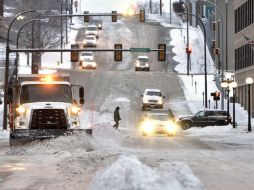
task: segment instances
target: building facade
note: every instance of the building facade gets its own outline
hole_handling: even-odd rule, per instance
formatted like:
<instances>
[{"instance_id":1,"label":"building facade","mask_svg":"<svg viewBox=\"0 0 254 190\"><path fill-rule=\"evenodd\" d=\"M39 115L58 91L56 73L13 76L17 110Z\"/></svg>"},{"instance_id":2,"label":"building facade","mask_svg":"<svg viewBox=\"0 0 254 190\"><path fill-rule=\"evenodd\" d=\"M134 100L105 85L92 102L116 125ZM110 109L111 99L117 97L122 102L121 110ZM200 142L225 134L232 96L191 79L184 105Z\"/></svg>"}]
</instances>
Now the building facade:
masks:
<instances>
[{"instance_id":1,"label":"building facade","mask_svg":"<svg viewBox=\"0 0 254 190\"><path fill-rule=\"evenodd\" d=\"M246 109L248 108L248 87L245 81L247 77L252 77L254 80L254 43L253 45L246 39L254 40L254 0L235 0L234 5L234 14L235 22L234 27L235 25L234 32L234 40L235 62L235 79L238 84L237 91L237 99L238 103ZM254 86L251 84L251 108L252 117L254 117Z\"/></svg>"}]
</instances>

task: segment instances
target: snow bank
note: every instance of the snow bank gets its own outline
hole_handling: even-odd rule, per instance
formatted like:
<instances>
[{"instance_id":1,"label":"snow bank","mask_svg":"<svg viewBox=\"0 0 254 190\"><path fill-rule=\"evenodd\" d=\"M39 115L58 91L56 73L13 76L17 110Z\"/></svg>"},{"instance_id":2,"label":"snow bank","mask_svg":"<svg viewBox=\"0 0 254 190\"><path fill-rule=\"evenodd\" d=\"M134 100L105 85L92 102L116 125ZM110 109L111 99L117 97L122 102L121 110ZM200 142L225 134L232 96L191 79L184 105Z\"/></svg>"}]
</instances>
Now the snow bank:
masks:
<instances>
[{"instance_id":1,"label":"snow bank","mask_svg":"<svg viewBox=\"0 0 254 190\"><path fill-rule=\"evenodd\" d=\"M254 145L254 133L247 133L247 126L238 126L235 129L230 125L226 126L209 126L204 128L200 128L194 127L189 129L185 131L185 135L193 137L197 137L200 139L207 141L213 141L226 143L235 144L243 144Z\"/></svg>"},{"instance_id":2,"label":"snow bank","mask_svg":"<svg viewBox=\"0 0 254 190\"><path fill-rule=\"evenodd\" d=\"M198 178L194 176L191 170L188 166L183 163L178 162L168 163L162 163L156 168L152 168L146 165L141 162L134 156L120 156L120 158L110 166L102 171L98 172L92 181L89 190L96 190L98 189L103 190L155 190L159 189L168 190L186 190L184 189L193 190L200 190L204 188Z\"/></svg>"},{"instance_id":3,"label":"snow bank","mask_svg":"<svg viewBox=\"0 0 254 190\"><path fill-rule=\"evenodd\" d=\"M0 140L5 139L9 139L9 133L10 135L9 131L0 129ZM1 117L0 122L1 122L0 126L2 126L2 117ZM1 116L1 113L0 115Z\"/></svg>"},{"instance_id":4,"label":"snow bank","mask_svg":"<svg viewBox=\"0 0 254 190\"><path fill-rule=\"evenodd\" d=\"M84 154L93 150L96 149L93 143L92 138L85 134L74 134L76 135L68 136L62 136L55 139L51 139L40 141L34 141L30 143L23 145L19 147L16 147L8 152L9 155L48 155L67 156Z\"/></svg>"}]
</instances>

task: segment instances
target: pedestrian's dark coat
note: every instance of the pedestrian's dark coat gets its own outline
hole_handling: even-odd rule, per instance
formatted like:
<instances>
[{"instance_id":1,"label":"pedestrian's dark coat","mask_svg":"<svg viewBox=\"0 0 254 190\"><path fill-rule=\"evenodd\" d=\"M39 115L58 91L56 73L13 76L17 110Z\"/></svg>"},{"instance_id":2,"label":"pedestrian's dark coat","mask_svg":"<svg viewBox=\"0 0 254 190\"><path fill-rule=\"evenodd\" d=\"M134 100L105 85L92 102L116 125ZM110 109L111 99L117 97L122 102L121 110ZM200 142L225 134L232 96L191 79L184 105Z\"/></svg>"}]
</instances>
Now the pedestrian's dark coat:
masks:
<instances>
[{"instance_id":1,"label":"pedestrian's dark coat","mask_svg":"<svg viewBox=\"0 0 254 190\"><path fill-rule=\"evenodd\" d=\"M120 116L119 109L116 108L114 112L114 121L116 121L116 122L121 120Z\"/></svg>"}]
</instances>

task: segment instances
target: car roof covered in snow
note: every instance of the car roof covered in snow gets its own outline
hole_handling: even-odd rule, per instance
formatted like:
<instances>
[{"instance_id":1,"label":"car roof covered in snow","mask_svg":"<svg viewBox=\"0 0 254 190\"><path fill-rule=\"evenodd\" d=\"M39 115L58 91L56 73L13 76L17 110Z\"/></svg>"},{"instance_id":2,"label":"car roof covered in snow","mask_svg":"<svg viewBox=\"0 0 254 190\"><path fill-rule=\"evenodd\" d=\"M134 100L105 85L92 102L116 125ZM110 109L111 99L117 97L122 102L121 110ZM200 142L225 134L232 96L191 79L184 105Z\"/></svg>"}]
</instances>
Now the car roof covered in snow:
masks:
<instances>
[{"instance_id":1,"label":"car roof covered in snow","mask_svg":"<svg viewBox=\"0 0 254 190\"><path fill-rule=\"evenodd\" d=\"M138 56L138 58L142 58L149 59L149 58L150 57L146 56L142 55L144 56Z\"/></svg>"},{"instance_id":2,"label":"car roof covered in snow","mask_svg":"<svg viewBox=\"0 0 254 190\"><path fill-rule=\"evenodd\" d=\"M161 92L160 89L145 89L145 92L149 91L156 92Z\"/></svg>"}]
</instances>

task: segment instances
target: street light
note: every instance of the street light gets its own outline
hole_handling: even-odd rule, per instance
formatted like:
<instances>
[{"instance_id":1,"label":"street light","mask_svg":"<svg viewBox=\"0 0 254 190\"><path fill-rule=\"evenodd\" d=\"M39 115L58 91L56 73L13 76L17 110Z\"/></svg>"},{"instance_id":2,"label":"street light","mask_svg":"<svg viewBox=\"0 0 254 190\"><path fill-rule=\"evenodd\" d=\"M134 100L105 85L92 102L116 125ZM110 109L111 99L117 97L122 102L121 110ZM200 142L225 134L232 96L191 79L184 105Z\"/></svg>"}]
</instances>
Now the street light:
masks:
<instances>
[{"instance_id":1,"label":"street light","mask_svg":"<svg viewBox=\"0 0 254 190\"><path fill-rule=\"evenodd\" d=\"M185 11L183 7L181 2L174 2L173 4L173 8L176 13L184 14L193 16L197 18L200 22L202 27L203 27L204 41L204 63L205 79L205 108L209 107L207 105L207 60L206 55L207 57L206 52L206 40L207 42L206 33L206 29L204 24L202 20L202 19L195 15L191 13L187 13L183 11Z\"/></svg>"},{"instance_id":2,"label":"street light","mask_svg":"<svg viewBox=\"0 0 254 190\"><path fill-rule=\"evenodd\" d=\"M253 78L249 77L247 78L246 79L246 83L248 86L248 132L251 132L251 112L250 114L251 110L251 104L250 106L251 102L251 97L250 90L251 86L253 83Z\"/></svg>"},{"instance_id":3,"label":"street light","mask_svg":"<svg viewBox=\"0 0 254 190\"><path fill-rule=\"evenodd\" d=\"M236 86L237 84L233 82L235 82L233 78L229 79L231 78L227 78L226 80L222 80L221 85L221 87L226 89L227 95L226 94L227 98L227 117L229 122L230 118L229 105L230 100L229 99L230 86L231 87Z\"/></svg>"},{"instance_id":4,"label":"street light","mask_svg":"<svg viewBox=\"0 0 254 190\"><path fill-rule=\"evenodd\" d=\"M236 90L237 84L235 81L231 83L230 87L232 87L233 91L233 128L236 128L235 113L235 109L236 95Z\"/></svg>"}]
</instances>

